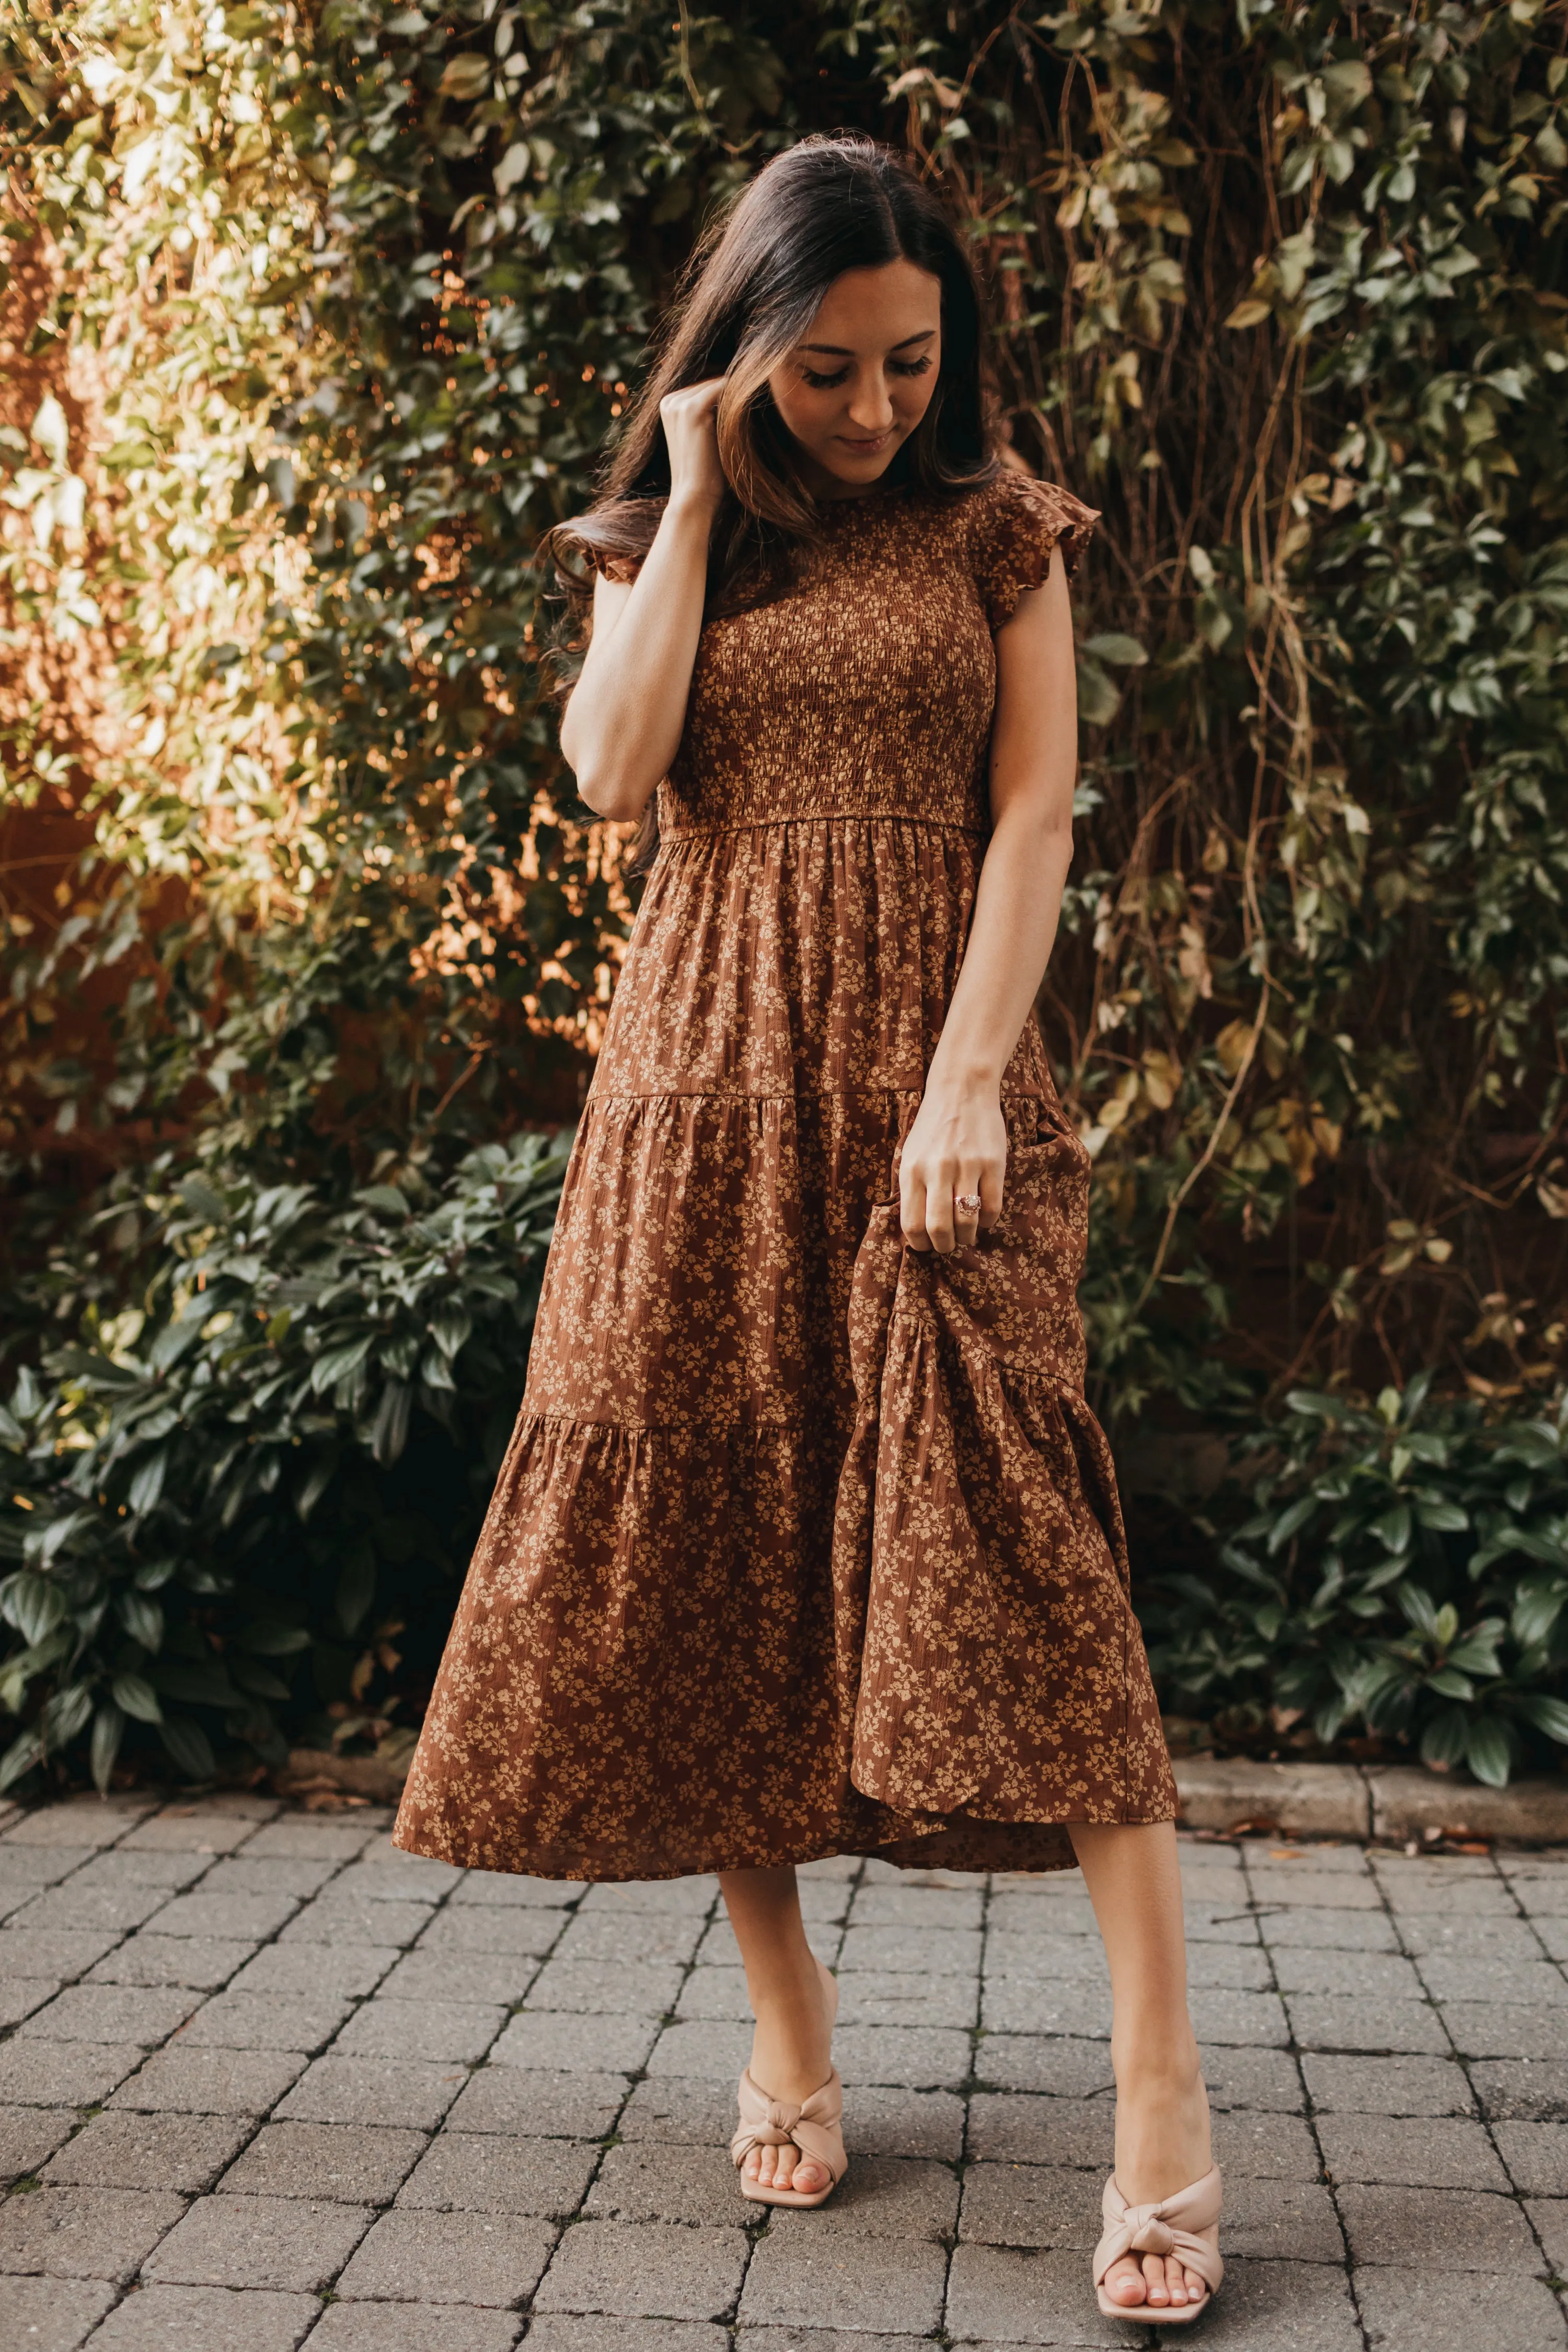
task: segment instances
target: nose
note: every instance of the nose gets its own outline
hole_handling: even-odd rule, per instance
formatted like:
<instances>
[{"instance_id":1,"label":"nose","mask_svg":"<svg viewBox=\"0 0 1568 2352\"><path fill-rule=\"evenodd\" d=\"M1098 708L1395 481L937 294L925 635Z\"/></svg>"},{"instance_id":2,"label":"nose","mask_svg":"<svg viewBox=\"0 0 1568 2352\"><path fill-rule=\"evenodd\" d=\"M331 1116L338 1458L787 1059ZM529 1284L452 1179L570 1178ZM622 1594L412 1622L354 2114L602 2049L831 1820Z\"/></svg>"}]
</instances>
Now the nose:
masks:
<instances>
[{"instance_id":1,"label":"nose","mask_svg":"<svg viewBox=\"0 0 1568 2352\"><path fill-rule=\"evenodd\" d=\"M886 430L893 420L893 410L885 373L879 368L858 374L848 409L848 419L856 428L869 437Z\"/></svg>"}]
</instances>

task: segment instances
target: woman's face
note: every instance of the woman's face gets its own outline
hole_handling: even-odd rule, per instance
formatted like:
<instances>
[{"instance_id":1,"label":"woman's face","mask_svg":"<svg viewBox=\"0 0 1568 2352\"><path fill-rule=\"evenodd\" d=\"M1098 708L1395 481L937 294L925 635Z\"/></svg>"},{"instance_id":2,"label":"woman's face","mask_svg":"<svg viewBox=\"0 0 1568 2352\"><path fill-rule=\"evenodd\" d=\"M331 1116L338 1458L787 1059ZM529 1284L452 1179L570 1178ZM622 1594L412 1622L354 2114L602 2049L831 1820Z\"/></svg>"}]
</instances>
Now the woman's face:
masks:
<instances>
[{"instance_id":1,"label":"woman's face","mask_svg":"<svg viewBox=\"0 0 1568 2352\"><path fill-rule=\"evenodd\" d=\"M843 496L870 486L879 478L926 413L937 382L941 361L941 287L938 278L902 259L881 267L847 271L832 284L802 339L767 379L776 408L804 454L805 486L816 496Z\"/></svg>"}]
</instances>

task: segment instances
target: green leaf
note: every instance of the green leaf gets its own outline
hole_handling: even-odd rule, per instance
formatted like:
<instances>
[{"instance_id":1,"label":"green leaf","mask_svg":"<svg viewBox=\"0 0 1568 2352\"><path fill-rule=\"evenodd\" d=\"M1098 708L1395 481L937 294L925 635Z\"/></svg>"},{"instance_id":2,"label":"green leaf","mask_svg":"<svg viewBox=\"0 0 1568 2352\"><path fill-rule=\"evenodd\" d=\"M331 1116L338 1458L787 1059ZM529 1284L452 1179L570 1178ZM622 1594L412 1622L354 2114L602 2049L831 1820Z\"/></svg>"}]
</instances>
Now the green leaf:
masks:
<instances>
[{"instance_id":1,"label":"green leaf","mask_svg":"<svg viewBox=\"0 0 1568 2352\"><path fill-rule=\"evenodd\" d=\"M1568 1602L1568 1589L1558 1585L1522 1584L1515 1593L1510 1622L1514 1638L1526 1647L1549 1641Z\"/></svg>"},{"instance_id":2,"label":"green leaf","mask_svg":"<svg viewBox=\"0 0 1568 2352\"><path fill-rule=\"evenodd\" d=\"M8 1657L0 1667L0 1712L19 1714L32 1681L65 1658L73 1649L73 1635L68 1624L58 1625L38 1643Z\"/></svg>"},{"instance_id":3,"label":"green leaf","mask_svg":"<svg viewBox=\"0 0 1568 2352\"><path fill-rule=\"evenodd\" d=\"M0 1759L0 1791L9 1789L39 1761L42 1755L42 1744L37 1732L29 1729L20 1734Z\"/></svg>"},{"instance_id":4,"label":"green leaf","mask_svg":"<svg viewBox=\"0 0 1568 2352\"><path fill-rule=\"evenodd\" d=\"M328 1349L318 1359L311 1370L310 1383L313 1392L319 1395L351 1375L364 1362L375 1342L375 1332L367 1332L351 1341L339 1344Z\"/></svg>"},{"instance_id":5,"label":"green leaf","mask_svg":"<svg viewBox=\"0 0 1568 2352\"><path fill-rule=\"evenodd\" d=\"M1520 1713L1537 1728L1556 1743L1568 1745L1568 1703L1547 1694L1534 1694L1521 1698L1518 1703Z\"/></svg>"},{"instance_id":6,"label":"green leaf","mask_svg":"<svg viewBox=\"0 0 1568 2352\"><path fill-rule=\"evenodd\" d=\"M1112 632L1095 635L1085 641L1085 650L1097 659L1117 667L1139 667L1147 664L1149 657L1147 651L1138 639L1125 634Z\"/></svg>"},{"instance_id":7,"label":"green leaf","mask_svg":"<svg viewBox=\"0 0 1568 2352\"><path fill-rule=\"evenodd\" d=\"M1504 1787L1510 1778L1512 1756L1505 1728L1495 1717L1482 1717L1469 1727L1467 1736L1466 1760L1474 1777L1487 1785Z\"/></svg>"},{"instance_id":8,"label":"green leaf","mask_svg":"<svg viewBox=\"0 0 1568 2352\"><path fill-rule=\"evenodd\" d=\"M238 1689L249 1695L276 1702L287 1702L291 1695L289 1685L279 1675L252 1660L231 1654L228 1663L231 1678Z\"/></svg>"},{"instance_id":9,"label":"green leaf","mask_svg":"<svg viewBox=\"0 0 1568 2352\"><path fill-rule=\"evenodd\" d=\"M1464 1641L1451 1645L1448 1650L1447 1662L1449 1666L1469 1674L1494 1675L1500 1671L1495 1646L1503 1629L1494 1620L1491 1624L1477 1627Z\"/></svg>"},{"instance_id":10,"label":"green leaf","mask_svg":"<svg viewBox=\"0 0 1568 2352\"><path fill-rule=\"evenodd\" d=\"M385 1466L394 1464L401 1457L405 1446L409 1426L413 1391L406 1381L388 1381L383 1392L375 1422L373 1447L375 1460Z\"/></svg>"},{"instance_id":11,"label":"green leaf","mask_svg":"<svg viewBox=\"0 0 1568 2352\"><path fill-rule=\"evenodd\" d=\"M164 1636L164 1615L162 1606L145 1592L132 1589L123 1589L116 1595L115 1608L125 1631L148 1652L154 1654L162 1649Z\"/></svg>"},{"instance_id":12,"label":"green leaf","mask_svg":"<svg viewBox=\"0 0 1568 2352\"><path fill-rule=\"evenodd\" d=\"M338 1455L336 1448L327 1448L310 1467L296 1496L296 1509L300 1521L308 1521L331 1484L338 1465Z\"/></svg>"},{"instance_id":13,"label":"green leaf","mask_svg":"<svg viewBox=\"0 0 1568 2352\"><path fill-rule=\"evenodd\" d=\"M79 1682L68 1685L54 1693L46 1704L40 1720L46 1748L55 1750L68 1747L87 1724L93 1711L93 1696L90 1685Z\"/></svg>"},{"instance_id":14,"label":"green leaf","mask_svg":"<svg viewBox=\"0 0 1568 2352\"><path fill-rule=\"evenodd\" d=\"M1412 1511L1407 1504L1401 1503L1387 1510L1372 1523L1370 1531L1390 1554L1402 1557L1409 1549L1413 1530Z\"/></svg>"},{"instance_id":15,"label":"green leaf","mask_svg":"<svg viewBox=\"0 0 1568 2352\"><path fill-rule=\"evenodd\" d=\"M1431 1718L1422 1735L1420 1753L1424 1762L1451 1769L1464 1759L1470 1726L1468 1714L1463 1707L1452 1706L1442 1710Z\"/></svg>"},{"instance_id":16,"label":"green leaf","mask_svg":"<svg viewBox=\"0 0 1568 2352\"><path fill-rule=\"evenodd\" d=\"M214 1661L187 1660L165 1656L152 1664L147 1678L161 1696L191 1704L224 1708L238 1705L238 1695L226 1671Z\"/></svg>"},{"instance_id":17,"label":"green leaf","mask_svg":"<svg viewBox=\"0 0 1568 2352\"><path fill-rule=\"evenodd\" d=\"M113 1677L110 1685L112 1698L121 1710L138 1720L155 1724L162 1720L162 1709L155 1691L146 1678L133 1673L120 1673Z\"/></svg>"},{"instance_id":18,"label":"green leaf","mask_svg":"<svg viewBox=\"0 0 1568 2352\"><path fill-rule=\"evenodd\" d=\"M1302 1416L1343 1422L1350 1415L1351 1408L1345 1399L1331 1393L1315 1391L1294 1390L1286 1395L1285 1403L1287 1410Z\"/></svg>"},{"instance_id":19,"label":"green leaf","mask_svg":"<svg viewBox=\"0 0 1568 2352\"><path fill-rule=\"evenodd\" d=\"M493 184L498 194L503 194L525 179L531 165L531 152L526 141L517 141L509 145L495 171Z\"/></svg>"},{"instance_id":20,"label":"green leaf","mask_svg":"<svg viewBox=\"0 0 1568 2352\"><path fill-rule=\"evenodd\" d=\"M189 1717L176 1717L165 1720L159 1726L160 1737L166 1750L182 1771L195 1780L210 1780L216 1775L216 1761L209 1740L200 1726Z\"/></svg>"},{"instance_id":21,"label":"green leaf","mask_svg":"<svg viewBox=\"0 0 1568 2352\"><path fill-rule=\"evenodd\" d=\"M21 1633L26 1644L36 1645L66 1619L68 1612L64 1594L54 1582L27 1570L19 1570L0 1584L0 1614Z\"/></svg>"},{"instance_id":22,"label":"green leaf","mask_svg":"<svg viewBox=\"0 0 1568 2352\"><path fill-rule=\"evenodd\" d=\"M101 1793L107 1791L123 1737L125 1717L119 1706L111 1702L100 1702L94 1717L90 1746L90 1769L93 1780Z\"/></svg>"},{"instance_id":23,"label":"green leaf","mask_svg":"<svg viewBox=\"0 0 1568 2352\"><path fill-rule=\"evenodd\" d=\"M489 62L484 57L473 52L462 52L449 58L445 66L438 87L440 95L456 99L462 102L470 102L483 94L489 81Z\"/></svg>"},{"instance_id":24,"label":"green leaf","mask_svg":"<svg viewBox=\"0 0 1568 2352\"><path fill-rule=\"evenodd\" d=\"M129 1507L137 1517L145 1517L154 1509L161 1498L171 1460L170 1451L163 1448L140 1466L131 1481L126 1496Z\"/></svg>"},{"instance_id":25,"label":"green leaf","mask_svg":"<svg viewBox=\"0 0 1568 2352\"><path fill-rule=\"evenodd\" d=\"M45 1529L37 1546L37 1557L39 1564L47 1568L58 1559L74 1558L74 1547L97 1526L95 1514L87 1510L74 1510L54 1520Z\"/></svg>"},{"instance_id":26,"label":"green leaf","mask_svg":"<svg viewBox=\"0 0 1568 2352\"><path fill-rule=\"evenodd\" d=\"M448 1360L455 1360L471 1335L473 1326L471 1315L462 1307L447 1307L437 1311L429 1320L429 1335Z\"/></svg>"},{"instance_id":27,"label":"green leaf","mask_svg":"<svg viewBox=\"0 0 1568 2352\"><path fill-rule=\"evenodd\" d=\"M182 1180L178 1188L180 1198L192 1212L210 1223L226 1223L229 1214L227 1203L205 1176L194 1171Z\"/></svg>"},{"instance_id":28,"label":"green leaf","mask_svg":"<svg viewBox=\"0 0 1568 2352\"><path fill-rule=\"evenodd\" d=\"M1457 1505L1445 1502L1422 1501L1416 1505L1415 1517L1420 1526L1435 1531L1456 1532L1467 1529L1471 1524L1468 1515Z\"/></svg>"},{"instance_id":29,"label":"green leaf","mask_svg":"<svg viewBox=\"0 0 1568 2352\"><path fill-rule=\"evenodd\" d=\"M1423 1588L1404 1580L1394 1588L1393 1595L1408 1622L1426 1643L1441 1649L1439 1612L1431 1594Z\"/></svg>"},{"instance_id":30,"label":"green leaf","mask_svg":"<svg viewBox=\"0 0 1568 2352\"><path fill-rule=\"evenodd\" d=\"M1297 1498L1272 1524L1268 1537L1268 1549L1271 1556L1277 1553L1310 1521L1320 1508L1320 1498L1314 1492Z\"/></svg>"},{"instance_id":31,"label":"green leaf","mask_svg":"<svg viewBox=\"0 0 1568 2352\"><path fill-rule=\"evenodd\" d=\"M303 1627L273 1621L257 1621L244 1629L238 1636L240 1647L255 1654L265 1656L294 1655L310 1646L310 1634Z\"/></svg>"},{"instance_id":32,"label":"green leaf","mask_svg":"<svg viewBox=\"0 0 1568 2352\"><path fill-rule=\"evenodd\" d=\"M357 1192L354 1197L364 1205L399 1218L406 1218L410 1213L410 1205L405 1196L397 1187L388 1184L371 1186Z\"/></svg>"},{"instance_id":33,"label":"green leaf","mask_svg":"<svg viewBox=\"0 0 1568 2352\"><path fill-rule=\"evenodd\" d=\"M1080 650L1077 663L1077 689L1079 714L1083 723L1092 726L1109 726L1116 717L1121 706L1121 692L1103 667Z\"/></svg>"}]
</instances>

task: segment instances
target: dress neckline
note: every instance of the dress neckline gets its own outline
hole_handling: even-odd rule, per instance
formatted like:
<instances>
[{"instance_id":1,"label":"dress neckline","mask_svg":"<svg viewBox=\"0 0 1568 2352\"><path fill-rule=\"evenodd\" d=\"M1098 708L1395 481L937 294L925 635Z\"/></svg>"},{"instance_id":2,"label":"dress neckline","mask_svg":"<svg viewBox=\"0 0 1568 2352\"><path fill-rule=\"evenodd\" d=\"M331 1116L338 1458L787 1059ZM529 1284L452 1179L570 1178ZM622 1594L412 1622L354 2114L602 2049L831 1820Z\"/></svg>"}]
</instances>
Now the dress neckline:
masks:
<instances>
[{"instance_id":1,"label":"dress neckline","mask_svg":"<svg viewBox=\"0 0 1568 2352\"><path fill-rule=\"evenodd\" d=\"M901 479L889 484L880 484L853 496L817 501L817 512L825 520L846 510L858 511L862 510L885 511L891 505L908 499L911 485Z\"/></svg>"}]
</instances>

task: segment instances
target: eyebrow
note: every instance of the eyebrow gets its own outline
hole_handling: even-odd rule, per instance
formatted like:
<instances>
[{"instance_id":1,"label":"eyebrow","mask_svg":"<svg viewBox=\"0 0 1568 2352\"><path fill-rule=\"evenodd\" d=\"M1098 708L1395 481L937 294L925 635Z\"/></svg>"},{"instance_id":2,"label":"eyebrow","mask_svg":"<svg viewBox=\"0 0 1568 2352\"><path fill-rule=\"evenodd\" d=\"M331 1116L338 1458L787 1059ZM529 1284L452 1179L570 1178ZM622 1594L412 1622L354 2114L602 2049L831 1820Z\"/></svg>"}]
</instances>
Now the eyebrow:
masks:
<instances>
[{"instance_id":1,"label":"eyebrow","mask_svg":"<svg viewBox=\"0 0 1568 2352\"><path fill-rule=\"evenodd\" d=\"M848 347L836 346L819 342L804 342L796 347L803 350L841 356L857 356ZM931 329L910 335L889 348L896 351L904 349L908 344L929 340L937 331Z\"/></svg>"}]
</instances>

